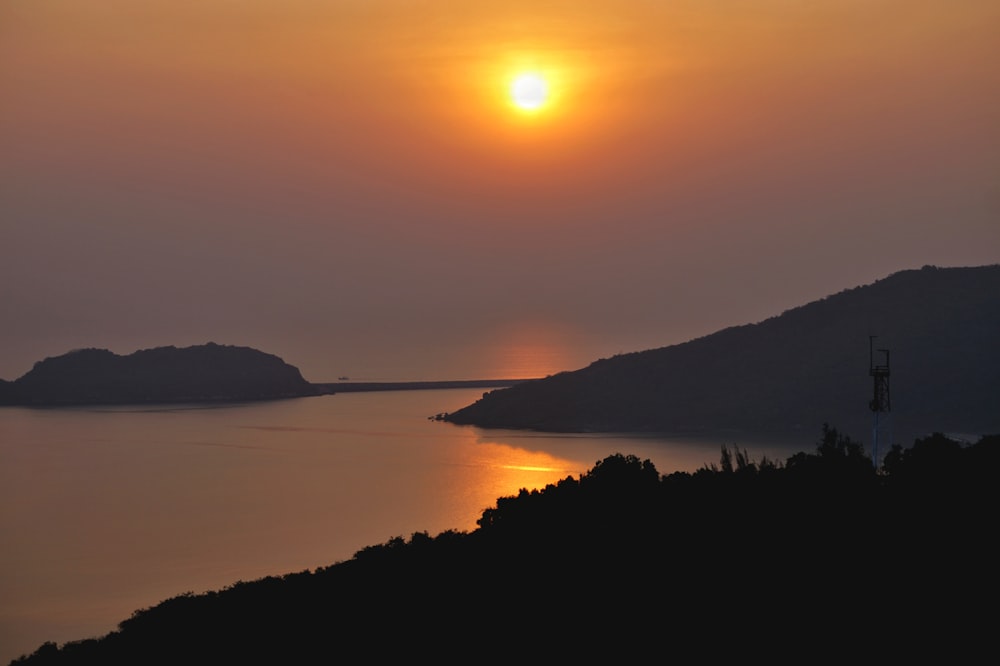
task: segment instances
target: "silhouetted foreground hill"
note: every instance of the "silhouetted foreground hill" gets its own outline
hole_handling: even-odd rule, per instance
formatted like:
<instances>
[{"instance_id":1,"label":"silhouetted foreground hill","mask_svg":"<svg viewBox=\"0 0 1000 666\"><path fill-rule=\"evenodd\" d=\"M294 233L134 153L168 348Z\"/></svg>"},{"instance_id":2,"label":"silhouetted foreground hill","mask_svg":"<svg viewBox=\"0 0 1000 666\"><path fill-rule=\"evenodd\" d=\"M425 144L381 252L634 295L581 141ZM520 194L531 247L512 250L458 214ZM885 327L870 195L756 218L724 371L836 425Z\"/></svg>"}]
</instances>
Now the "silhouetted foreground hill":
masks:
<instances>
[{"instance_id":1,"label":"silhouetted foreground hill","mask_svg":"<svg viewBox=\"0 0 1000 666\"><path fill-rule=\"evenodd\" d=\"M758 323L734 327L681 344L602 359L582 369L486 393L481 400L444 417L455 424L551 431L763 433L796 432L822 422L838 423L845 432L857 438L868 434L873 418L868 406L873 394L869 353L869 335L877 336L874 347L889 349L891 420L901 442L935 431L976 434L1000 431L1000 265L965 268L926 268L896 273L872 284L847 290ZM885 364L885 355L875 351L875 364Z\"/></svg>"},{"instance_id":2,"label":"silhouetted foreground hill","mask_svg":"<svg viewBox=\"0 0 1000 666\"><path fill-rule=\"evenodd\" d=\"M212 401L243 401L311 396L327 392L303 379L299 370L276 356L245 347L208 344L183 348L171 346L142 350L123 357L103 349L82 349L38 362L30 371L14 382L5 382L0 388L0 404L37 405L42 406L67 405L195 402Z\"/></svg>"},{"instance_id":3,"label":"silhouetted foreground hill","mask_svg":"<svg viewBox=\"0 0 1000 666\"><path fill-rule=\"evenodd\" d=\"M724 450L719 466L661 476L649 461L616 453L580 477L496 501L472 532L417 533L358 551L352 559L325 568L236 584L217 592L181 595L134 614L106 637L57 645L49 643L13 663L25 666L84 664L177 664L393 662L472 663L633 663L643 661L714 663L736 658L800 664L885 660L892 664L917 655L933 663L973 663L970 656L993 648L993 602L997 588L995 524L1000 488L995 476L1000 456L1000 437L993 436L966 447L939 434L889 452L879 474L857 443L826 426L814 454L800 453L782 463L749 460L745 452Z\"/></svg>"}]
</instances>

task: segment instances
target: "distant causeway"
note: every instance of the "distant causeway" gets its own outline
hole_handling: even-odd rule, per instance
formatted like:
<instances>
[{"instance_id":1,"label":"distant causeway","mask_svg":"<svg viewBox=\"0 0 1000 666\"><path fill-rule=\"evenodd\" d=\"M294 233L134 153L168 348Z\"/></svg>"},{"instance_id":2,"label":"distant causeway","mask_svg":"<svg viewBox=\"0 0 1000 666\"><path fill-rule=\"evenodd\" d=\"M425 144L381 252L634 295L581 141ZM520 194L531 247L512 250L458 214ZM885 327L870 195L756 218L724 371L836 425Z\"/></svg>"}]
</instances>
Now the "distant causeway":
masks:
<instances>
[{"instance_id":1,"label":"distant causeway","mask_svg":"<svg viewBox=\"0 0 1000 666\"><path fill-rule=\"evenodd\" d=\"M312 383L318 388L327 393L411 390L431 390L477 388L504 388L532 380L530 379L483 379L481 380L422 381L388 382L344 382Z\"/></svg>"}]
</instances>

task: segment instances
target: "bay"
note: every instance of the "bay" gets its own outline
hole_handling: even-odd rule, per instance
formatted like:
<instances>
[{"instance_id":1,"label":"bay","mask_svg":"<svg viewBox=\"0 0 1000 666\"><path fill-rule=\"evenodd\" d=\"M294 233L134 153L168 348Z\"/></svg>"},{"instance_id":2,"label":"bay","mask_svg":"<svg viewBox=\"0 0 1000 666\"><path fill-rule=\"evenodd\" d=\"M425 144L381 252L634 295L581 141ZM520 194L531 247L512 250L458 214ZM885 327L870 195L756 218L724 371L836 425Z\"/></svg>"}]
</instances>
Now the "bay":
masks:
<instances>
[{"instance_id":1,"label":"bay","mask_svg":"<svg viewBox=\"0 0 1000 666\"><path fill-rule=\"evenodd\" d=\"M429 416L468 405L482 394L481 388L347 393L292 400L218 406L190 405L58 409L0 408L0 664L32 651L45 641L63 642L104 635L135 611L181 593L220 589L238 581L307 570L345 560L364 547L416 532L472 531L484 509L494 506L497 498L583 474L598 461L616 452L651 460L659 472L692 471L719 460L721 445L739 445L753 456L782 461L801 446L789 442L755 444L718 438L691 439L610 434L562 435L474 428L431 420Z\"/></svg>"}]
</instances>

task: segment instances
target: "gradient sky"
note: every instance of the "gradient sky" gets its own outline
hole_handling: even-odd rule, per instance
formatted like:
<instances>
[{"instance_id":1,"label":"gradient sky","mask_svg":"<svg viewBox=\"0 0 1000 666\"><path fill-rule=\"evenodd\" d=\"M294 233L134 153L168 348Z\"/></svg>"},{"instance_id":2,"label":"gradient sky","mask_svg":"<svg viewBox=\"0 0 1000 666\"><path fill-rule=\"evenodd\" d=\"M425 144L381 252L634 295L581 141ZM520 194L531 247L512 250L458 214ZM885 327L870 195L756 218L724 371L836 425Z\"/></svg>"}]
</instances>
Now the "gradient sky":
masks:
<instances>
[{"instance_id":1,"label":"gradient sky","mask_svg":"<svg viewBox=\"0 0 1000 666\"><path fill-rule=\"evenodd\" d=\"M1000 4L993 0L598 0L550 1L284 0L0 0L0 378L15 380L41 359L86 346L126 353L157 346L216 343L255 346L299 367L307 379L455 379L535 376L581 367L600 357L678 343L725 327L759 321L798 305L914 267L998 264L1000 255ZM532 115L517 111L505 96L509 77L527 68L548 76L552 102Z\"/></svg>"}]
</instances>

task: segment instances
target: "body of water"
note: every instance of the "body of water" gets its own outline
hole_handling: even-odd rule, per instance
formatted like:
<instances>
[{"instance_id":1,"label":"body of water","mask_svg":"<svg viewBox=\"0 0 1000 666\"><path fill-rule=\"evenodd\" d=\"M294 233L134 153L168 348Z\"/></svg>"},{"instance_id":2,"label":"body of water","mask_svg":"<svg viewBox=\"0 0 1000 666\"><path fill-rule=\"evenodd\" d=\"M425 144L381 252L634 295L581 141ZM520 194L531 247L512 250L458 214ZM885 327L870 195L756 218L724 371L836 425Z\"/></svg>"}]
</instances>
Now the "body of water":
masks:
<instances>
[{"instance_id":1,"label":"body of water","mask_svg":"<svg viewBox=\"0 0 1000 666\"><path fill-rule=\"evenodd\" d=\"M783 461L796 450L811 450L815 437L796 445L760 445L718 439L701 441L606 435L553 435L463 427L427 419L430 415L454 410L479 398L481 389L353 393L253 404L59 409L0 408L0 664L35 649L46 640L62 642L103 635L135 611L181 593L219 589L238 581L311 569L347 559L363 547L419 531L472 530L483 510L494 505L496 498L582 474L607 455L623 453L650 459L661 473L693 470L718 461L722 444L735 444L753 455Z\"/></svg>"}]
</instances>

